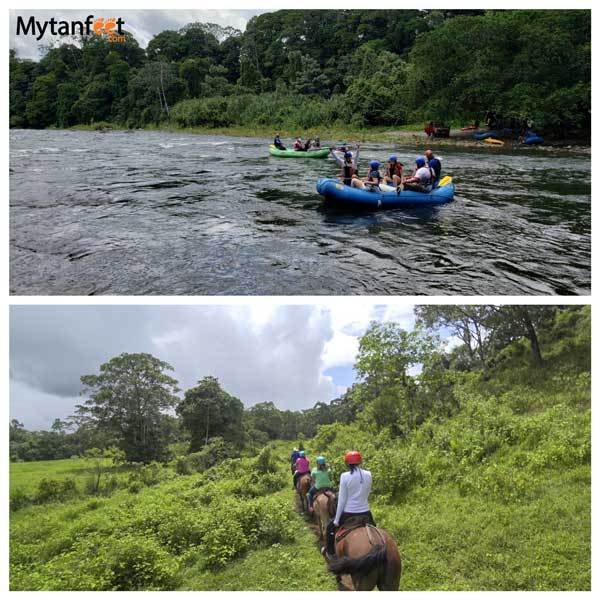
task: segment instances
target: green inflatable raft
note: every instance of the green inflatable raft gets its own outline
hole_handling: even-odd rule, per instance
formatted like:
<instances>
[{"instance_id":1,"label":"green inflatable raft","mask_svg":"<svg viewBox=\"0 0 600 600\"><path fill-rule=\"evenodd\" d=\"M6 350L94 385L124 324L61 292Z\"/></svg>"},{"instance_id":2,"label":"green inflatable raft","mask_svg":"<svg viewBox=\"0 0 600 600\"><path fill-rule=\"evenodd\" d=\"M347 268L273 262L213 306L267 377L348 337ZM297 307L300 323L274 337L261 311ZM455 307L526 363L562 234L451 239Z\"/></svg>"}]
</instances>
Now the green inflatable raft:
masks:
<instances>
[{"instance_id":1,"label":"green inflatable raft","mask_svg":"<svg viewBox=\"0 0 600 600\"><path fill-rule=\"evenodd\" d=\"M271 155L281 157L306 158L324 158L329 155L330 147L324 147L317 150L301 151L297 151L289 149L284 150L280 150L276 148L272 143L269 147L269 151Z\"/></svg>"}]
</instances>

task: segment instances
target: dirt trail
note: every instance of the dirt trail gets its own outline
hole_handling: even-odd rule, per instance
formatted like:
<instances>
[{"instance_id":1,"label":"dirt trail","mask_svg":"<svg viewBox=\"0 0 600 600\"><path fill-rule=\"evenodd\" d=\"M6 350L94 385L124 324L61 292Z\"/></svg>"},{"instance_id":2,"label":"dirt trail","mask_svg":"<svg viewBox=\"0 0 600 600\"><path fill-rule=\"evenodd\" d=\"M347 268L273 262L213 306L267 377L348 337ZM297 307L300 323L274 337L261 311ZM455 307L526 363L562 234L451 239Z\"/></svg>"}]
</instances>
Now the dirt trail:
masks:
<instances>
[{"instance_id":1,"label":"dirt trail","mask_svg":"<svg viewBox=\"0 0 600 600\"><path fill-rule=\"evenodd\" d=\"M320 539L320 529L315 517L314 514L303 513L301 507L300 499L297 493L295 495L295 503L297 512L302 516L306 525L313 533L316 539L316 545L319 553L321 554L321 548L323 543ZM338 591L354 591L351 576L347 575L341 577L341 583L338 583ZM325 557L323 557L324 562L327 564Z\"/></svg>"}]
</instances>

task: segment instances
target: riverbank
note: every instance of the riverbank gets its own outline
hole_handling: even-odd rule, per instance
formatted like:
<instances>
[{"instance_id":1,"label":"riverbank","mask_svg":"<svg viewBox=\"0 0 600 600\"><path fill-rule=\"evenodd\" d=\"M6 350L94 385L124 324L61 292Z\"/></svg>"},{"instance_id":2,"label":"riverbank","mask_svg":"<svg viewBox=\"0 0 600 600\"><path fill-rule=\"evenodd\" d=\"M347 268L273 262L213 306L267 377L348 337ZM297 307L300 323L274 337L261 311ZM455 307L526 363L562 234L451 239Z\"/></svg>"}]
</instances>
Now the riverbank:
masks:
<instances>
[{"instance_id":1,"label":"riverbank","mask_svg":"<svg viewBox=\"0 0 600 600\"><path fill-rule=\"evenodd\" d=\"M527 151L538 150L550 152L563 152L591 155L591 146L588 139L576 138L560 141L551 139L542 145L530 146L520 143L516 140L506 139L504 145L492 146L485 142L473 139L473 131L466 132L459 129L450 129L450 138L438 138L430 139L418 125L411 125L398 129L386 127L355 130L348 128L323 127L318 129L292 130L270 126L234 126L213 128L207 127L180 127L168 124L144 126L144 131L160 131L201 135L223 135L237 137L272 138L277 132L284 141L300 136L304 139L319 136L324 146L328 142L338 143L342 142L355 143L378 143L387 144L397 142L419 146L427 145L433 148L454 147L497 149ZM112 130L134 131L119 125L108 123L99 123L87 126L78 125L69 129L108 132Z\"/></svg>"}]
</instances>

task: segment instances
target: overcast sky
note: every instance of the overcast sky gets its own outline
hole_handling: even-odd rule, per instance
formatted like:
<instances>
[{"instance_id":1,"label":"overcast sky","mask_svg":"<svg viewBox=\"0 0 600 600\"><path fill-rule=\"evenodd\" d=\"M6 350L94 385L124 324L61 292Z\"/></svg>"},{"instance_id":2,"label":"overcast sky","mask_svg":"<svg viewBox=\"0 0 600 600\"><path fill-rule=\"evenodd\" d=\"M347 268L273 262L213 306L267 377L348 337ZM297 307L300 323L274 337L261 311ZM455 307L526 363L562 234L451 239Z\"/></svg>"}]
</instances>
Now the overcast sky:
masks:
<instances>
[{"instance_id":1,"label":"overcast sky","mask_svg":"<svg viewBox=\"0 0 600 600\"><path fill-rule=\"evenodd\" d=\"M121 17L125 22L124 29L132 33L140 45L145 48L152 37L164 30L177 30L189 23L196 22L207 22L214 23L224 26L231 26L244 31L249 19L253 16L270 11L266 10L127 10L104 9L86 9L82 10L10 10L10 48L16 50L19 57L32 59L36 60L40 58L40 43L48 44L53 38L47 33L40 42L36 41L35 36L27 35L16 35L17 16L21 16L27 22L32 15L41 22L54 18L59 21L84 20L90 14L96 17Z\"/></svg>"},{"instance_id":2,"label":"overcast sky","mask_svg":"<svg viewBox=\"0 0 600 600\"><path fill-rule=\"evenodd\" d=\"M385 306L375 305L366 301L329 305L277 305L263 300L258 306L75 306L12 306L10 313L10 417L23 422L28 429L48 429L55 418L65 418L73 413L75 404L80 403L80 375L98 373L99 365L122 352L147 352L171 364L182 389L190 388L205 375L217 376L226 391L236 396L247 406L263 401L272 401L281 409L305 409L320 401L328 402L337 397L354 381L353 364L358 347L358 339L366 330L370 321L395 321L408 330L414 326L413 306L400 302Z\"/></svg>"}]
</instances>

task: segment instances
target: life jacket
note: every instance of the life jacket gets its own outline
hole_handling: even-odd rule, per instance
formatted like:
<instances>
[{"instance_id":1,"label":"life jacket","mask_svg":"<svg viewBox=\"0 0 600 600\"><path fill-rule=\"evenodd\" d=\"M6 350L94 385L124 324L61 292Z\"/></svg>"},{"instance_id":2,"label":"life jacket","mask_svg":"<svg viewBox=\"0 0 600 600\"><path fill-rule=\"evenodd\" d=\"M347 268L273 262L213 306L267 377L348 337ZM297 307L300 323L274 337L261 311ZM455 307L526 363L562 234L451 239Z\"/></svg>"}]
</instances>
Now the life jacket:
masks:
<instances>
[{"instance_id":1,"label":"life jacket","mask_svg":"<svg viewBox=\"0 0 600 600\"><path fill-rule=\"evenodd\" d=\"M343 175L345 179L351 179L354 173L354 166L350 163L344 163L343 166Z\"/></svg>"},{"instance_id":2,"label":"life jacket","mask_svg":"<svg viewBox=\"0 0 600 600\"><path fill-rule=\"evenodd\" d=\"M390 169L389 162L385 173L389 173L388 177L393 177L394 175L401 176L402 176L402 168L399 163L396 162L394 168L394 172L391 172Z\"/></svg>"},{"instance_id":3,"label":"life jacket","mask_svg":"<svg viewBox=\"0 0 600 600\"><path fill-rule=\"evenodd\" d=\"M373 171L375 171L377 174L376 180L381 181L381 177L380 173L378 169L376 169L374 170L370 170L367 178L369 182L370 181L374 181L375 178L371 175Z\"/></svg>"}]
</instances>

